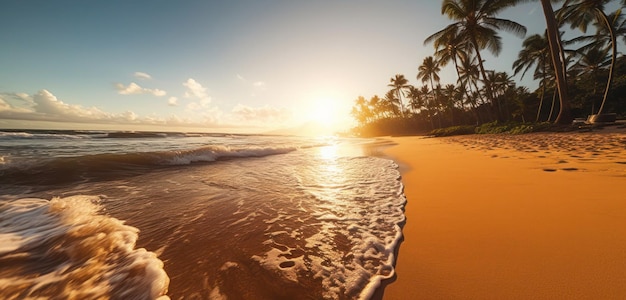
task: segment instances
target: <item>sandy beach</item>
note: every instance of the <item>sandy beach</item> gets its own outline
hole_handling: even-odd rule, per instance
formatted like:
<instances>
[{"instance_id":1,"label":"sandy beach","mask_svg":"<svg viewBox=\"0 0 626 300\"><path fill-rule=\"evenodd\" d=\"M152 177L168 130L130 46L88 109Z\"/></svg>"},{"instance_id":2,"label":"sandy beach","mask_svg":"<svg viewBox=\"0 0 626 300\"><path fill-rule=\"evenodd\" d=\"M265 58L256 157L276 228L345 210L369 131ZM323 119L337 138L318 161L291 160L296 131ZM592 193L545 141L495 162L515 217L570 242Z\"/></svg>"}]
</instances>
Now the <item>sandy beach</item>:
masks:
<instances>
[{"instance_id":1,"label":"sandy beach","mask_svg":"<svg viewBox=\"0 0 626 300\"><path fill-rule=\"evenodd\" d=\"M407 219L396 265L397 279L385 288L383 299L626 299L626 133L622 130L581 133L550 133L519 135L478 135L444 138L403 137L391 138L396 144L383 152L400 163L407 200L406 213Z\"/></svg>"}]
</instances>

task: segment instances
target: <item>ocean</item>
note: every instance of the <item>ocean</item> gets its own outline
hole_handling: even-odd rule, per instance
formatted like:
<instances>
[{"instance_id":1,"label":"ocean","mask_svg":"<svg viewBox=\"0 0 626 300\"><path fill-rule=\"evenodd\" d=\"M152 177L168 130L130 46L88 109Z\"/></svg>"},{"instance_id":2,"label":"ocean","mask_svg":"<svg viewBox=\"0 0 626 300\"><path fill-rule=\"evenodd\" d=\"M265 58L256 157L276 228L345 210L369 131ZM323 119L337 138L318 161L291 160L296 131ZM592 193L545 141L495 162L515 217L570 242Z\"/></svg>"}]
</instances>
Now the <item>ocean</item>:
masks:
<instances>
[{"instance_id":1,"label":"ocean","mask_svg":"<svg viewBox=\"0 0 626 300\"><path fill-rule=\"evenodd\" d=\"M397 165L391 160L375 156L371 152L372 140L334 137L318 138L190 133L12 130L1 130L0 138L0 299L369 299L383 279L394 276L394 252L400 240L406 200Z\"/></svg>"}]
</instances>

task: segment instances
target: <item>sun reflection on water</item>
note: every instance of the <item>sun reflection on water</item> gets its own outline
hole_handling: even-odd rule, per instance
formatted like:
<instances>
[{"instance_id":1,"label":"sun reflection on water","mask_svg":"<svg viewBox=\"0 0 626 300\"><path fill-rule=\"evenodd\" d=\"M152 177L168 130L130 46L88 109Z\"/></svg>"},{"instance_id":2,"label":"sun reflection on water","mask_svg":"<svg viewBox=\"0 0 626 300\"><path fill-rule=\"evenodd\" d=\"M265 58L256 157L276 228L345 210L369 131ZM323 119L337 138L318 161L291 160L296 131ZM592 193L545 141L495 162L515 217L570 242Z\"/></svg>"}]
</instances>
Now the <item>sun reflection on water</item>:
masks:
<instances>
[{"instance_id":1,"label":"sun reflection on water","mask_svg":"<svg viewBox=\"0 0 626 300\"><path fill-rule=\"evenodd\" d=\"M322 159L326 161L336 161L338 158L338 146L335 144L327 146L325 146L320 148L319 150L319 154Z\"/></svg>"}]
</instances>

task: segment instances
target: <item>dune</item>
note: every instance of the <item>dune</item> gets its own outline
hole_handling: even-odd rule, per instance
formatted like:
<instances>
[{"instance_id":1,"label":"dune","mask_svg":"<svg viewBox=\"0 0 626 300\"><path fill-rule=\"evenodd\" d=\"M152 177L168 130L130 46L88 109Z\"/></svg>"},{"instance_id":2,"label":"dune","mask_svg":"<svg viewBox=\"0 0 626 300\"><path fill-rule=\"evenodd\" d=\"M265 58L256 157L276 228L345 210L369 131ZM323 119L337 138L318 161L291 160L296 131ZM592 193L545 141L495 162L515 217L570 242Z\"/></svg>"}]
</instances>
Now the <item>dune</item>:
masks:
<instances>
[{"instance_id":1,"label":"dune","mask_svg":"<svg viewBox=\"0 0 626 300\"><path fill-rule=\"evenodd\" d=\"M396 280L385 287L383 299L626 299L626 134L623 130L611 133L606 132L512 135L479 135L445 138L402 137L390 139L397 144L382 151L400 164L408 202L406 208L407 221L403 229L404 236L396 263Z\"/></svg>"}]
</instances>

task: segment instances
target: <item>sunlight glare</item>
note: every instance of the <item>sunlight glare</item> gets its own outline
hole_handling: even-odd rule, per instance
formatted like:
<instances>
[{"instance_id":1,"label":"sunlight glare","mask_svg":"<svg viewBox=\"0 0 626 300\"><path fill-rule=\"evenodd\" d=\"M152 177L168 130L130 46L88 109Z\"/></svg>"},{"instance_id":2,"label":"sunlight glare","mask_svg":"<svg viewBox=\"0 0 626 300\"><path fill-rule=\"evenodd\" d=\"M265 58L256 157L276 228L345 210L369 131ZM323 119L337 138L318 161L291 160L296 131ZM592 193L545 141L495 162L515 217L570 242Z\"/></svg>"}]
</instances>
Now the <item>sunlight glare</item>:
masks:
<instances>
[{"instance_id":1,"label":"sunlight glare","mask_svg":"<svg viewBox=\"0 0 626 300\"><path fill-rule=\"evenodd\" d=\"M336 101L330 98L320 98L314 102L312 109L309 113L309 119L323 126L329 127L333 127L338 121L338 109Z\"/></svg>"}]
</instances>

